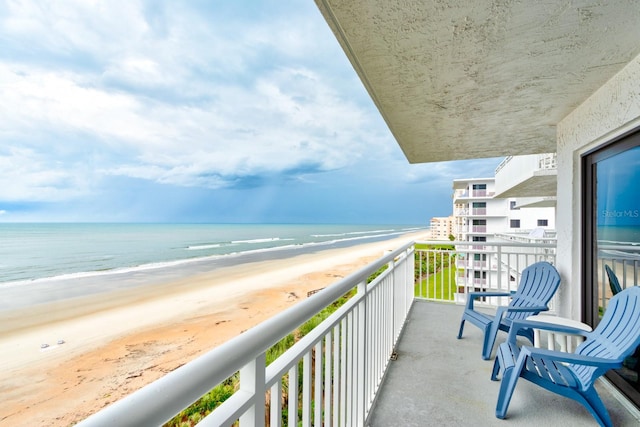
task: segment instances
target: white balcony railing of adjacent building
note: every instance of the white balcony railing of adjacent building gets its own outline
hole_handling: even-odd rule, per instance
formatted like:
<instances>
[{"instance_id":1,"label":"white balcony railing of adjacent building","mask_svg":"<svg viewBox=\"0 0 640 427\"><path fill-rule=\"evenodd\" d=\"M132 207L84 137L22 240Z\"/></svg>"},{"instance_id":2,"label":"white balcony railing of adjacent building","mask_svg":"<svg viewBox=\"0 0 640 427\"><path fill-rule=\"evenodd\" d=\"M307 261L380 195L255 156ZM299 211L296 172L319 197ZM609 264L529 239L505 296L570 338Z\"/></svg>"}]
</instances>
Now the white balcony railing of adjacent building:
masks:
<instances>
[{"instance_id":1,"label":"white balcony railing of adjacent building","mask_svg":"<svg viewBox=\"0 0 640 427\"><path fill-rule=\"evenodd\" d=\"M557 153L545 153L541 154L531 155L537 165L537 169L532 170L552 170L557 169ZM514 159L514 156L506 156L503 160L495 169L495 176L507 165Z\"/></svg>"},{"instance_id":2,"label":"white balcony railing of adjacent building","mask_svg":"<svg viewBox=\"0 0 640 427\"><path fill-rule=\"evenodd\" d=\"M472 208L471 211L471 215L474 216L482 216L487 215L487 209L485 208Z\"/></svg>"},{"instance_id":3,"label":"white balcony railing of adjacent building","mask_svg":"<svg viewBox=\"0 0 640 427\"><path fill-rule=\"evenodd\" d=\"M489 198L495 196L495 191L479 190L458 190L454 192L454 199L467 198Z\"/></svg>"},{"instance_id":4,"label":"white balcony railing of adjacent building","mask_svg":"<svg viewBox=\"0 0 640 427\"><path fill-rule=\"evenodd\" d=\"M200 422L203 426L229 426L239 422L239 426L309 426L313 425L362 426L366 425L414 299L459 303L465 300L469 292L478 288L477 280L481 280L481 289L508 291L516 287L523 269L532 263L543 260L555 263L555 243L486 242L482 250L477 250L471 242L433 242L407 244L263 323L247 331L81 422L79 426L130 426L163 424L217 385L239 374L239 384L235 393ZM349 292L353 293L352 297L305 336L267 366L265 353L300 325L322 311ZM620 271L638 272L638 265L610 259L605 261ZM508 298L490 298L477 304L493 306L508 304ZM476 255L489 262L478 265L472 263ZM633 279L621 273L623 284ZM469 259L472 267L459 269ZM374 273L381 273L367 284Z\"/></svg>"}]
</instances>

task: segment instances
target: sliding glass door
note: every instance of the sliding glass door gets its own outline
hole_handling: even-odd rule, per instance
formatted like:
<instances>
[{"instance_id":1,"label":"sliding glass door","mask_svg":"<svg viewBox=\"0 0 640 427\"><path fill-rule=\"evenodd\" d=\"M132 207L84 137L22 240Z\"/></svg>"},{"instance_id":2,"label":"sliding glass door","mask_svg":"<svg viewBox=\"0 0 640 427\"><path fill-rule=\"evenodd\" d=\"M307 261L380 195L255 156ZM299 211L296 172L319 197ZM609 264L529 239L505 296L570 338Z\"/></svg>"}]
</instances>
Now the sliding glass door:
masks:
<instances>
[{"instance_id":1,"label":"sliding glass door","mask_svg":"<svg viewBox=\"0 0 640 427\"><path fill-rule=\"evenodd\" d=\"M584 177L583 182L584 194L583 215L584 219L583 240L583 263L584 269L583 310L585 321L595 327L606 308L611 297L621 289L640 284L640 132L636 132L587 155L583 158ZM626 359L622 368L609 373L610 379L640 407L640 347L636 352Z\"/></svg>"}]
</instances>

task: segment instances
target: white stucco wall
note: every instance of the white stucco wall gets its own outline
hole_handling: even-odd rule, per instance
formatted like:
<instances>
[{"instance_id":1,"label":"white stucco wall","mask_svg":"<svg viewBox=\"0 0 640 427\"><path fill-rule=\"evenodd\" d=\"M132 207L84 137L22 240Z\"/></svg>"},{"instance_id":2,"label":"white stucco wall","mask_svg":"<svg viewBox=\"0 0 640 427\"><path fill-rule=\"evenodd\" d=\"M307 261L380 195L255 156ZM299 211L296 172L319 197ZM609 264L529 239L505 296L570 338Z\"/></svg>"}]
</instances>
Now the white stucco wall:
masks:
<instances>
[{"instance_id":1,"label":"white stucco wall","mask_svg":"<svg viewBox=\"0 0 640 427\"><path fill-rule=\"evenodd\" d=\"M579 319L581 315L580 303L581 293L581 216L581 155L615 138L640 126L640 56L638 56L563 120L557 125L557 159L558 163L557 190L557 266L563 280L558 294L559 310L560 315Z\"/></svg>"}]
</instances>

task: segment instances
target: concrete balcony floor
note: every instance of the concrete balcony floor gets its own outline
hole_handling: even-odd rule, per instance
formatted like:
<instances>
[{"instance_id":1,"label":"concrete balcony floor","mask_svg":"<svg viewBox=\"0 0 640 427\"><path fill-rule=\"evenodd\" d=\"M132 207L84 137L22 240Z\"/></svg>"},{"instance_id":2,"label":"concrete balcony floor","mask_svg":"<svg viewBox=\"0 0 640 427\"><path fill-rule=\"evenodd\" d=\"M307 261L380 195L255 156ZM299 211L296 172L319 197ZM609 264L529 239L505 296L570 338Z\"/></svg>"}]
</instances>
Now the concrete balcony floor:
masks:
<instances>
[{"instance_id":1,"label":"concrete balcony floor","mask_svg":"<svg viewBox=\"0 0 640 427\"><path fill-rule=\"evenodd\" d=\"M495 406L500 384L490 380L493 361L484 361L481 357L482 333L474 324L466 323L463 339L456 338L463 307L456 305L416 301L409 316L405 329L397 348L398 358L391 363L369 421L370 427L405 426L537 426L597 426L597 422L583 406L574 401L552 393L521 379L518 382L505 420L495 419ZM617 391L600 379L596 386L609 412L615 426L640 426L640 413L634 408L626 408L616 397ZM498 343L506 339L506 334L499 333Z\"/></svg>"}]
</instances>

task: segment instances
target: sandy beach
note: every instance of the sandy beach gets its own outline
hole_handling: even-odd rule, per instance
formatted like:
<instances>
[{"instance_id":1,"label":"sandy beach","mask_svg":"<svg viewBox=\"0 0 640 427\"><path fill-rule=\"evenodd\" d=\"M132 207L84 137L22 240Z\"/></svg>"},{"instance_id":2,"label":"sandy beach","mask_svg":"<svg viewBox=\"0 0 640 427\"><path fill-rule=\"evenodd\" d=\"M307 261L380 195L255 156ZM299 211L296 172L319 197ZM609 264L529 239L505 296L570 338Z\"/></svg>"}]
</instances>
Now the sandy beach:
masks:
<instances>
[{"instance_id":1,"label":"sandy beach","mask_svg":"<svg viewBox=\"0 0 640 427\"><path fill-rule=\"evenodd\" d=\"M65 426L72 425L113 402L151 382L222 343L307 297L307 292L328 286L378 258L387 250L395 249L405 242L428 238L423 231L390 240L296 256L291 258L258 262L222 268L151 287L146 286L62 301L0 314L2 359L3 368L0 377L0 424L16 426Z\"/></svg>"}]
</instances>

